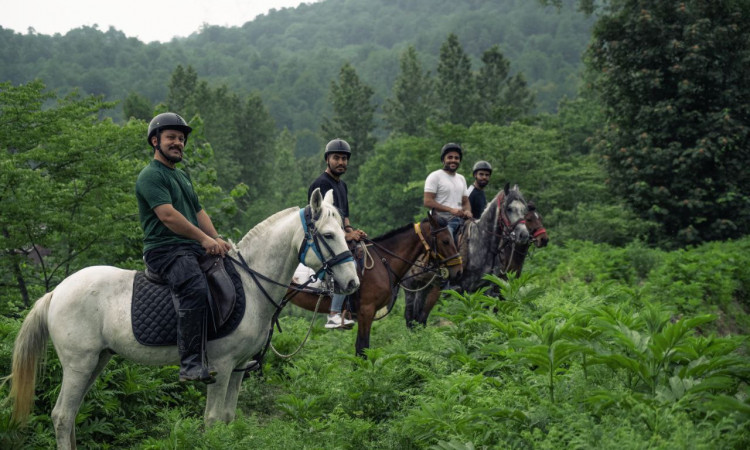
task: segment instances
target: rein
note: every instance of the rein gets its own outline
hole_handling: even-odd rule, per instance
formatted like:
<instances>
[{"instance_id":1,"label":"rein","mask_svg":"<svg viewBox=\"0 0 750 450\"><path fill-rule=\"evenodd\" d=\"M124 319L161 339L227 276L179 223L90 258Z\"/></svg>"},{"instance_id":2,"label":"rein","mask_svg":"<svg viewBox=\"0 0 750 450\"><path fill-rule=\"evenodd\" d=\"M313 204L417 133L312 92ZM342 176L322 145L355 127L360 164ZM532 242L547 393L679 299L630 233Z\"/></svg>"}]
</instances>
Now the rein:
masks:
<instances>
[{"instance_id":1,"label":"rein","mask_svg":"<svg viewBox=\"0 0 750 450\"><path fill-rule=\"evenodd\" d=\"M415 266L422 269L422 273L429 272L433 272L433 276L430 280L428 284L420 289L423 289L439 276L443 278L447 277L447 267L463 264L461 256L457 253L449 257L445 257L437 251L437 234L448 227L431 230L430 235L431 235L432 247L427 241L421 229L421 223L414 223L414 229L415 233L419 238L430 261L436 260L439 267L436 271L431 265L426 266L421 264L420 260L410 261L392 252L381 245L369 239L365 238L367 245L372 245L378 254L380 250L391 256L400 260L410 266ZM403 276L397 281L394 282L396 275L391 268L387 258L379 255L380 259L387 271L389 278L389 284L392 289L391 299L386 313L374 320L379 320L386 316L391 312L398 292L394 287L399 286L403 288L402 282L404 278ZM365 258L369 257L374 265L374 260L366 249L365 245ZM372 268L372 263L369 267L365 267L368 269Z\"/></svg>"},{"instance_id":2,"label":"rein","mask_svg":"<svg viewBox=\"0 0 750 450\"><path fill-rule=\"evenodd\" d=\"M319 239L319 234L314 224L317 218L313 217L309 204L305 209L300 209L300 218L305 236L298 255L299 262L305 265L305 256L311 248L322 264L321 269L307 281L295 289L299 291L303 289L309 284L323 278L327 274L332 274L332 268L337 265L354 260L349 249L325 260L320 247L321 242L329 254L334 255L333 250L324 239ZM286 296L277 304L258 279L281 287L288 288L290 283L280 283L260 273L249 266L239 251L237 251L237 259L229 255L227 257L249 274L264 296L274 307L275 311L272 317L271 326L265 347L260 353L258 359L251 362L246 368L232 370L236 372L247 372L256 368L264 357L271 343L274 325L282 332L279 320L279 315L291 298Z\"/></svg>"}]
</instances>

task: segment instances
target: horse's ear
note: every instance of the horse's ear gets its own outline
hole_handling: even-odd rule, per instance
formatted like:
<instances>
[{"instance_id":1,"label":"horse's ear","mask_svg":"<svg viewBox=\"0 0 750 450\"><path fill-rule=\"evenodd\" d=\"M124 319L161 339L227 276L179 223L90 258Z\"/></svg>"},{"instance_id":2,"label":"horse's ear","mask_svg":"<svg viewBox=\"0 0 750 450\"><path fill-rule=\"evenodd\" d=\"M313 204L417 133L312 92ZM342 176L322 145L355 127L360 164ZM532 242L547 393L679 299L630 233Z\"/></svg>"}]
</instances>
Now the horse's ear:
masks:
<instances>
[{"instance_id":1,"label":"horse's ear","mask_svg":"<svg viewBox=\"0 0 750 450\"><path fill-rule=\"evenodd\" d=\"M518 185L519 184L514 184L514 187L513 185L512 191L520 191L520 189Z\"/></svg>"},{"instance_id":2,"label":"horse's ear","mask_svg":"<svg viewBox=\"0 0 750 450\"><path fill-rule=\"evenodd\" d=\"M510 189L510 182L506 183L504 187L504 191L507 197L508 193L509 195Z\"/></svg>"},{"instance_id":3,"label":"horse's ear","mask_svg":"<svg viewBox=\"0 0 750 450\"><path fill-rule=\"evenodd\" d=\"M311 195L310 200L310 204L312 212L313 217L319 217L321 213L322 209L322 204L324 200L319 188L316 188Z\"/></svg>"},{"instance_id":4,"label":"horse's ear","mask_svg":"<svg viewBox=\"0 0 750 450\"><path fill-rule=\"evenodd\" d=\"M433 228L438 228L436 227L437 223L437 215L436 217L435 212L434 208L433 208L428 211L428 218L429 222Z\"/></svg>"},{"instance_id":5,"label":"horse's ear","mask_svg":"<svg viewBox=\"0 0 750 450\"><path fill-rule=\"evenodd\" d=\"M333 191L332 189L331 189L326 192L326 193L323 201L332 205L336 204L335 203L335 201Z\"/></svg>"}]
</instances>

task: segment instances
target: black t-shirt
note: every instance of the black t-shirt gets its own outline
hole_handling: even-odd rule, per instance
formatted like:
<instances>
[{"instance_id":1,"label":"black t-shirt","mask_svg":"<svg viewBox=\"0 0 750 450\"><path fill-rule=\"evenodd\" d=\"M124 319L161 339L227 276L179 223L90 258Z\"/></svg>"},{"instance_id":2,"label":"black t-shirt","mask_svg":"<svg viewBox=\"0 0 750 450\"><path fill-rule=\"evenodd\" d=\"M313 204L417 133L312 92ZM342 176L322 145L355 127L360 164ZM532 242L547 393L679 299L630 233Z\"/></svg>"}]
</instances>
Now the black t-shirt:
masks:
<instances>
[{"instance_id":1,"label":"black t-shirt","mask_svg":"<svg viewBox=\"0 0 750 450\"><path fill-rule=\"evenodd\" d=\"M486 196L483 190L478 189L472 184L469 188L469 200L471 207L472 215L474 219L479 219L487 204Z\"/></svg>"},{"instance_id":2,"label":"black t-shirt","mask_svg":"<svg viewBox=\"0 0 750 450\"><path fill-rule=\"evenodd\" d=\"M310 186L308 190L308 201L315 188L320 188L321 194L325 195L329 190L333 190L334 204L339 210L343 218L344 217L349 217L348 194L348 189L346 183L342 180L336 180L326 172L323 172Z\"/></svg>"}]
</instances>

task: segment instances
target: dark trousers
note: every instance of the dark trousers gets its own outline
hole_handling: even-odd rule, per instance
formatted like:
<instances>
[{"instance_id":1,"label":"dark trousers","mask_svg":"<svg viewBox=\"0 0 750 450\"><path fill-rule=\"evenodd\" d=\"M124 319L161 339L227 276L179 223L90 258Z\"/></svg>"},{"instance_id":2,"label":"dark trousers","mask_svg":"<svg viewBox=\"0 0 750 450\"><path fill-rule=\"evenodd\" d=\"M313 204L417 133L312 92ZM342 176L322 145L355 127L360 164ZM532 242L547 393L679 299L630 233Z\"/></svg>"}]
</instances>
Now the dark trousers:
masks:
<instances>
[{"instance_id":1,"label":"dark trousers","mask_svg":"<svg viewBox=\"0 0 750 450\"><path fill-rule=\"evenodd\" d=\"M208 286L205 276L201 270L197 259L205 253L204 249L198 244L176 244L158 247L148 251L144 255L144 259L149 271L156 273L167 281L171 291L177 299L179 304L179 309L191 309L203 308L207 306L208 292Z\"/></svg>"}]
</instances>

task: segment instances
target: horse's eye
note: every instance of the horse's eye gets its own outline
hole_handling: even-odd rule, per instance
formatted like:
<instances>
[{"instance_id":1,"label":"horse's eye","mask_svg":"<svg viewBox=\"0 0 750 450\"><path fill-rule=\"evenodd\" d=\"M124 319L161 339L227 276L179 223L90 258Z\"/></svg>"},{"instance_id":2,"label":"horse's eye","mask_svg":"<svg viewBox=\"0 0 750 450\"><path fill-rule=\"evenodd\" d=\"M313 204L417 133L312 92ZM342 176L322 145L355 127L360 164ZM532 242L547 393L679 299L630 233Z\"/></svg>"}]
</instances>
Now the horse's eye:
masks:
<instances>
[{"instance_id":1,"label":"horse's eye","mask_svg":"<svg viewBox=\"0 0 750 450\"><path fill-rule=\"evenodd\" d=\"M324 236L324 238L330 240L334 238L334 235L331 233L326 233L322 236Z\"/></svg>"}]
</instances>

